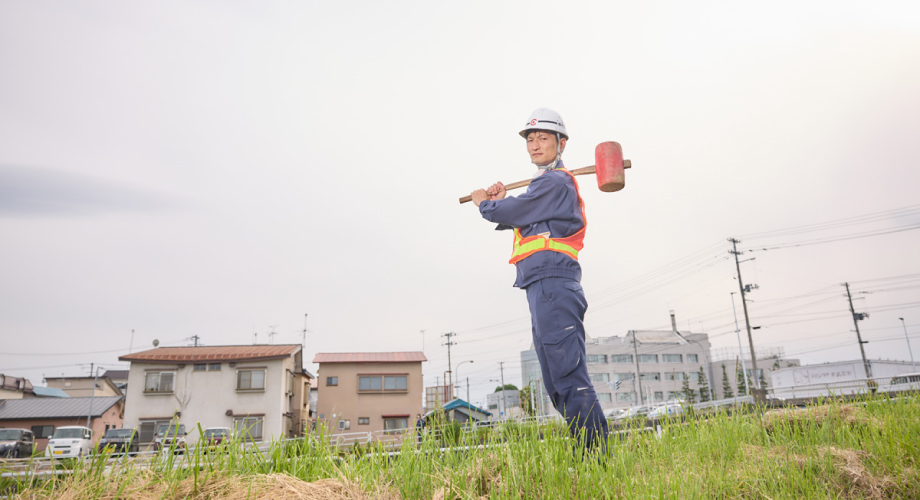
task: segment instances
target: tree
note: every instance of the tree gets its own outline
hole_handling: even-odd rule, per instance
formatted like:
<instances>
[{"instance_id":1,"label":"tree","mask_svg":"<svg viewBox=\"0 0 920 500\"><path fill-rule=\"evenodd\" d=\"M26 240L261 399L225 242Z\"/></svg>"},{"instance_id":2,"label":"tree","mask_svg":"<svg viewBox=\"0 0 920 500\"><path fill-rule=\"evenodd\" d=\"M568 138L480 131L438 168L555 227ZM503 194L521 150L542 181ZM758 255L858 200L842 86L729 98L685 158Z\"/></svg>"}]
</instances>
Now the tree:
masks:
<instances>
[{"instance_id":1,"label":"tree","mask_svg":"<svg viewBox=\"0 0 920 500\"><path fill-rule=\"evenodd\" d=\"M532 390L530 385L526 385L520 389L520 402L522 410L526 415L530 416L534 416L535 414L531 399Z\"/></svg>"},{"instance_id":2,"label":"tree","mask_svg":"<svg viewBox=\"0 0 920 500\"><path fill-rule=\"evenodd\" d=\"M503 389L507 391L516 391L519 389L513 384L509 383L502 386L497 386L494 392L497 393L497 392L501 392Z\"/></svg>"},{"instance_id":3,"label":"tree","mask_svg":"<svg viewBox=\"0 0 920 500\"><path fill-rule=\"evenodd\" d=\"M726 365L724 363L721 365L722 369L722 376L723 394L723 398L730 398L734 397L734 392L731 384L727 375Z\"/></svg>"},{"instance_id":4,"label":"tree","mask_svg":"<svg viewBox=\"0 0 920 500\"><path fill-rule=\"evenodd\" d=\"M690 387L690 383L689 378L685 374L682 385L682 390L685 400L690 404L694 404L696 401L696 391Z\"/></svg>"},{"instance_id":5,"label":"tree","mask_svg":"<svg viewBox=\"0 0 920 500\"><path fill-rule=\"evenodd\" d=\"M744 389L754 387L751 378L747 376L747 375L740 365L740 360L736 357L736 371L737 393L740 395L748 395L748 392ZM747 385L745 382L745 378L747 378Z\"/></svg>"},{"instance_id":6,"label":"tree","mask_svg":"<svg viewBox=\"0 0 920 500\"><path fill-rule=\"evenodd\" d=\"M701 402L706 402L710 400L710 390L708 384L708 380L706 376L705 372L702 366L700 366L699 373L699 379L698 383L699 387L699 394Z\"/></svg>"}]
</instances>

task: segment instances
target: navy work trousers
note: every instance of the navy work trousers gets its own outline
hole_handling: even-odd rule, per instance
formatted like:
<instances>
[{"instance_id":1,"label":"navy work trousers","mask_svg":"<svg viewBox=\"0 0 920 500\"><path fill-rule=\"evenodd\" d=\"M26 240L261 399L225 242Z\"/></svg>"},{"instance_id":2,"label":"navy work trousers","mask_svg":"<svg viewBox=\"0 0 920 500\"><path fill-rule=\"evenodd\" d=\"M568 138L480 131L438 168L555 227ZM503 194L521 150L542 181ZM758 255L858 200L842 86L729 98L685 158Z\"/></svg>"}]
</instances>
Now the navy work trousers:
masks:
<instances>
[{"instance_id":1,"label":"navy work trousers","mask_svg":"<svg viewBox=\"0 0 920 500\"><path fill-rule=\"evenodd\" d=\"M567 420L573 436L584 440L588 447L598 444L605 448L608 426L586 367L585 332L583 321L587 306L582 287L577 281L564 278L544 278L530 284L526 289L532 322L533 341L542 372L544 384L554 406Z\"/></svg>"}]
</instances>

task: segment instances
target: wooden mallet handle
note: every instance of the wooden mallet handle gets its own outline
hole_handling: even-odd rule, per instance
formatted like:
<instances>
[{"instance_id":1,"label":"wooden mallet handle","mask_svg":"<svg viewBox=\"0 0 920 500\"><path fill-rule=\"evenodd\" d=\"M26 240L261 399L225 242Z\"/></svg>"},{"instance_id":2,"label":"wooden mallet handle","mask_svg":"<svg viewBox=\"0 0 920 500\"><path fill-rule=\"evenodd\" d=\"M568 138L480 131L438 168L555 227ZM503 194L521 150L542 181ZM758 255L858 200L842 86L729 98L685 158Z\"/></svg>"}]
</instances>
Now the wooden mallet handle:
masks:
<instances>
[{"instance_id":1,"label":"wooden mallet handle","mask_svg":"<svg viewBox=\"0 0 920 500\"><path fill-rule=\"evenodd\" d=\"M505 185L506 191L528 186L532 182L533 178L532 179L524 180ZM595 174L595 165L577 169L569 171L574 175L580 175ZM471 195L467 195L459 199L459 203L461 204L472 201Z\"/></svg>"},{"instance_id":2,"label":"wooden mallet handle","mask_svg":"<svg viewBox=\"0 0 920 500\"><path fill-rule=\"evenodd\" d=\"M569 171L574 175L597 174L598 188L604 192L613 192L621 190L625 185L625 169L632 167L629 159L623 159L621 144L611 141L599 143L595 149L595 165ZM511 183L505 186L506 191L530 185L532 179ZM471 201L471 196L465 196L458 199L461 204Z\"/></svg>"}]
</instances>

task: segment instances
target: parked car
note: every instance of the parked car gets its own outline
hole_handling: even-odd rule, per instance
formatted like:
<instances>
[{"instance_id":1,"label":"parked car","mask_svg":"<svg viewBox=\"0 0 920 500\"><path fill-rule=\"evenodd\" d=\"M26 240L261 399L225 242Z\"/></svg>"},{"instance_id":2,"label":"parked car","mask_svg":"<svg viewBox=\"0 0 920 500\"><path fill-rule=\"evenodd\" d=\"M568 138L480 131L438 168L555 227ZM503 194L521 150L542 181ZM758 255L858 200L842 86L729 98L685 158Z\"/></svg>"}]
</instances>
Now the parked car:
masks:
<instances>
[{"instance_id":1,"label":"parked car","mask_svg":"<svg viewBox=\"0 0 920 500\"><path fill-rule=\"evenodd\" d=\"M909 373L896 376L891 379L887 392L917 391L920 390L920 373Z\"/></svg>"},{"instance_id":2,"label":"parked car","mask_svg":"<svg viewBox=\"0 0 920 500\"><path fill-rule=\"evenodd\" d=\"M187 434L184 424L178 424L174 423L160 426L154 441L154 450L159 451L163 449L172 449L176 452L184 452L186 448L186 442Z\"/></svg>"},{"instance_id":3,"label":"parked car","mask_svg":"<svg viewBox=\"0 0 920 500\"><path fill-rule=\"evenodd\" d=\"M136 429L113 429L106 430L99 442L99 451L105 450L114 453L135 453L139 451L138 433Z\"/></svg>"},{"instance_id":4,"label":"parked car","mask_svg":"<svg viewBox=\"0 0 920 500\"><path fill-rule=\"evenodd\" d=\"M232 430L228 427L212 427L204 429L203 439L206 446L213 448L230 439Z\"/></svg>"},{"instance_id":5,"label":"parked car","mask_svg":"<svg viewBox=\"0 0 920 500\"><path fill-rule=\"evenodd\" d=\"M616 416L614 420L618 421L628 419L640 415L647 415L650 410L647 406L636 406L630 408L624 412Z\"/></svg>"},{"instance_id":6,"label":"parked car","mask_svg":"<svg viewBox=\"0 0 920 500\"><path fill-rule=\"evenodd\" d=\"M670 416L677 416L683 414L684 410L682 406L677 404L669 404L660 406L649 412L648 417L650 419L655 419L662 418Z\"/></svg>"},{"instance_id":7,"label":"parked car","mask_svg":"<svg viewBox=\"0 0 920 500\"><path fill-rule=\"evenodd\" d=\"M22 458L31 456L33 451L33 435L30 430L13 428L0 429L0 457L15 458Z\"/></svg>"},{"instance_id":8,"label":"parked car","mask_svg":"<svg viewBox=\"0 0 920 500\"><path fill-rule=\"evenodd\" d=\"M81 426L64 426L56 429L48 443L45 452L46 456L57 458L70 458L82 456L91 452L93 447L93 433L91 429Z\"/></svg>"}]
</instances>

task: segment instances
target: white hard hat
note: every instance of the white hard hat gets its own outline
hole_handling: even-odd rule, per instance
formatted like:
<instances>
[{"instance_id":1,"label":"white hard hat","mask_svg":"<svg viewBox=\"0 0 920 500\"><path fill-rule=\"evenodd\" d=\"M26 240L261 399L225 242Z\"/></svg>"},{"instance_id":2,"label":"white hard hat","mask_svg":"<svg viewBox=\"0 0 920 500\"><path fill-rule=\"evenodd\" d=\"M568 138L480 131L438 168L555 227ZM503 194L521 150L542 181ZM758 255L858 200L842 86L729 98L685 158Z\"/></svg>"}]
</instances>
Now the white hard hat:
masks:
<instances>
[{"instance_id":1,"label":"white hard hat","mask_svg":"<svg viewBox=\"0 0 920 500\"><path fill-rule=\"evenodd\" d=\"M557 133L568 140L568 135L562 117L556 112L547 108L539 108L532 113L525 127L519 134L526 139L528 132L535 130L545 130Z\"/></svg>"}]
</instances>

